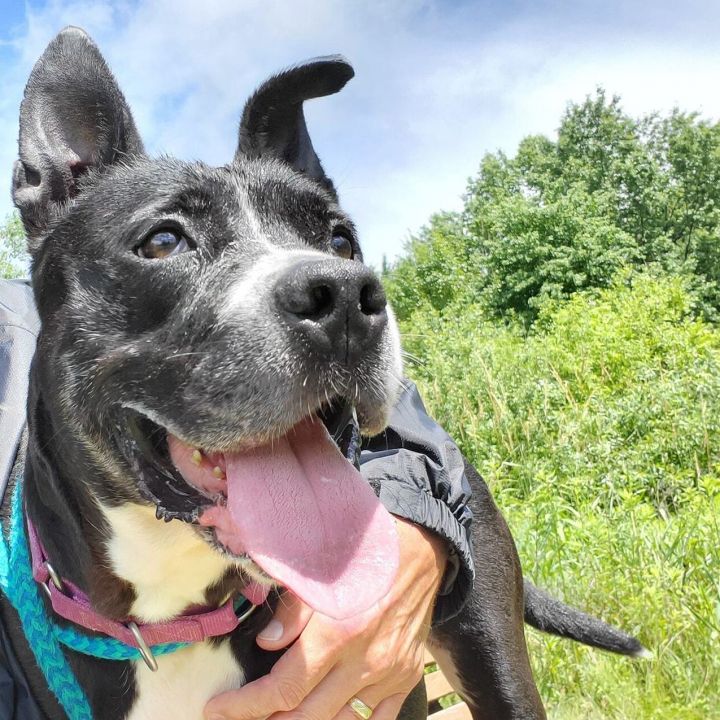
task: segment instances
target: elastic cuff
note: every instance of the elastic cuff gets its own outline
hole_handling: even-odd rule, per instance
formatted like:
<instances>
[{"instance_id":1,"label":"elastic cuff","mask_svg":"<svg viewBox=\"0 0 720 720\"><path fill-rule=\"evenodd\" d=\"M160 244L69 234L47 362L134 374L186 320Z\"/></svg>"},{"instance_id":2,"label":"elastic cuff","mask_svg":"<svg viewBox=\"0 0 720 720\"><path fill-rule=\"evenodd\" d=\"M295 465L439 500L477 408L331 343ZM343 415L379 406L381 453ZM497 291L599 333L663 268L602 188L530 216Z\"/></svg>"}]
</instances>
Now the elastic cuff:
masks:
<instances>
[{"instance_id":1,"label":"elastic cuff","mask_svg":"<svg viewBox=\"0 0 720 720\"><path fill-rule=\"evenodd\" d=\"M442 500L435 498L426 491L386 477L380 487L380 500L389 512L408 520L435 533L448 541L450 550L446 571L433 613L433 625L439 624L448 620L458 614L468 601L474 580L474 566L469 534Z\"/></svg>"}]
</instances>

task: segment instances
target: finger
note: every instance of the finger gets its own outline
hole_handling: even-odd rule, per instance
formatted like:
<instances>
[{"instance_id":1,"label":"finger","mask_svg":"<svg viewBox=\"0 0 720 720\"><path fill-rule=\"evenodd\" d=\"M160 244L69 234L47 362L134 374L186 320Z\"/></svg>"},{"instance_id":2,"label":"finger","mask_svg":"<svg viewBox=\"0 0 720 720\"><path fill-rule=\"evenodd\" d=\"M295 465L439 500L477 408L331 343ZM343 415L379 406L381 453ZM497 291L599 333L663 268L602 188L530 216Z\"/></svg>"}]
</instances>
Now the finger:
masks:
<instances>
[{"instance_id":1,"label":"finger","mask_svg":"<svg viewBox=\"0 0 720 720\"><path fill-rule=\"evenodd\" d=\"M282 649L293 643L304 630L313 614L312 609L291 593L285 591L281 596L272 620L268 624L257 636L257 644L262 648L270 651Z\"/></svg>"},{"instance_id":2,"label":"finger","mask_svg":"<svg viewBox=\"0 0 720 720\"><path fill-rule=\"evenodd\" d=\"M205 716L209 718L220 717L230 720L254 720L267 717L275 713L291 711L298 707L309 693L325 678L335 662L334 655L326 653L320 642L320 648L313 653L311 648L304 647L302 639L290 648L277 662L270 673L238 689L221 694L210 700L205 707Z\"/></svg>"},{"instance_id":3,"label":"finger","mask_svg":"<svg viewBox=\"0 0 720 720\"><path fill-rule=\"evenodd\" d=\"M383 688L378 685L367 687L352 694L352 690L358 686L358 671L334 670L308 696L298 708L292 712L279 714L274 720L290 720L294 718L301 718L305 720L332 720L342 712L345 708L349 709L348 703L355 697L359 697L362 701L372 709L386 697L393 692L394 688ZM351 720L361 720L356 716L351 712Z\"/></svg>"},{"instance_id":4,"label":"finger","mask_svg":"<svg viewBox=\"0 0 720 720\"><path fill-rule=\"evenodd\" d=\"M379 686L370 686L357 693L354 697L359 699L372 710L372 720L382 720L382 716L387 720L394 720L398 713L408 693L396 693L388 694L387 688L381 690ZM335 716L335 720L362 720L361 716L350 707L351 696Z\"/></svg>"}]
</instances>

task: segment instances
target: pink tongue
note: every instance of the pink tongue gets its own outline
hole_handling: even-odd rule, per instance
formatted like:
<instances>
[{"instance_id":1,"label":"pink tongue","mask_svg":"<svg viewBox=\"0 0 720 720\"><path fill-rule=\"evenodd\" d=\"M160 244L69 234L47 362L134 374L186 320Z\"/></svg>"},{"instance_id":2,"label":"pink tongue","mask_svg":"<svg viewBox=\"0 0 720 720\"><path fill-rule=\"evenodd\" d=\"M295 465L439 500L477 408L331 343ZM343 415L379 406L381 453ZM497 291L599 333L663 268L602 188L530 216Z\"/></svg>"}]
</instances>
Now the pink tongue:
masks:
<instances>
[{"instance_id":1,"label":"pink tongue","mask_svg":"<svg viewBox=\"0 0 720 720\"><path fill-rule=\"evenodd\" d=\"M334 618L342 619L369 609L388 592L398 568L399 548L394 521L356 469L342 456L321 422L309 419L295 426L288 435L272 443L225 456L227 483L227 505L232 521L218 524L218 539L235 553L245 552L266 572L316 610ZM206 511L201 524L213 524L214 508Z\"/></svg>"}]
</instances>

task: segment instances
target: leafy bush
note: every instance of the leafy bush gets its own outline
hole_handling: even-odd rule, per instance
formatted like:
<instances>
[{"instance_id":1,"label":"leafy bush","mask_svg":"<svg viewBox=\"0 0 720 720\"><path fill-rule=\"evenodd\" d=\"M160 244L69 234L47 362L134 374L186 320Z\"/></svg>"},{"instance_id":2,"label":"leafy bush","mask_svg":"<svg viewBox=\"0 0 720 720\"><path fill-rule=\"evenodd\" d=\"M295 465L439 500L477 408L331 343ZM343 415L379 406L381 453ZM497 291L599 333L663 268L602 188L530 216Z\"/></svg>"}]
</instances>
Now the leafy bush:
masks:
<instances>
[{"instance_id":1,"label":"leafy bush","mask_svg":"<svg viewBox=\"0 0 720 720\"><path fill-rule=\"evenodd\" d=\"M26 251L26 242L24 229L18 215L14 214L6 218L5 224L0 225L0 277L9 278L22 277L28 275L28 257Z\"/></svg>"},{"instance_id":2,"label":"leafy bush","mask_svg":"<svg viewBox=\"0 0 720 720\"><path fill-rule=\"evenodd\" d=\"M384 285L393 298L393 306L397 315L402 318L409 317L421 304L427 304L438 310L453 302L457 297L466 297L468 293L467 285L472 282L472 273L468 265L470 255L467 240L464 236L460 217L453 213L439 213L432 217L428 226L422 230L419 238L410 241L409 250L413 258L412 262L402 262L384 276Z\"/></svg>"},{"instance_id":3,"label":"leafy bush","mask_svg":"<svg viewBox=\"0 0 720 720\"><path fill-rule=\"evenodd\" d=\"M532 632L530 638L539 684L554 717L653 718L717 718L720 681L720 583L720 331L696 317L696 301L681 278L624 272L609 289L576 294L566 302L547 300L538 307L538 319L529 334L519 325L499 325L480 304L448 306L443 313L426 306L403 322L406 347L418 360L409 368L432 412L485 475L514 532L527 575L559 595L636 633L655 652L656 661L635 663Z\"/></svg>"}]
</instances>

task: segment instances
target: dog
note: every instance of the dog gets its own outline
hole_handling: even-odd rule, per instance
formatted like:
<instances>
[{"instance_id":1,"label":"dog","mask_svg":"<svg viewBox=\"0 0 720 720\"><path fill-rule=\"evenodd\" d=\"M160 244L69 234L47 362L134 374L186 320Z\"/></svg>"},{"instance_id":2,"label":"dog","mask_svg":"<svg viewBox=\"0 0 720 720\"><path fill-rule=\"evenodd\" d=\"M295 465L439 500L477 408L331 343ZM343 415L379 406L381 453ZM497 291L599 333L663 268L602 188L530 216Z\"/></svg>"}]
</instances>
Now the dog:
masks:
<instances>
[{"instance_id":1,"label":"dog","mask_svg":"<svg viewBox=\"0 0 720 720\"><path fill-rule=\"evenodd\" d=\"M68 27L53 40L31 73L20 114L20 158L14 168L13 195L28 235L34 291L41 327L30 376L27 449L23 467L25 505L56 574L86 591L97 614L119 620L138 616L149 622L176 617L192 606L219 606L230 593L251 588L261 602L271 586L293 573L281 562L270 572L244 552L245 544L268 539L268 506L258 486L240 547L232 486L238 452L261 469L290 456L288 432L301 432L303 453L324 452L317 416L341 401L353 405L363 434L381 432L401 389L402 367L398 331L377 276L363 264L355 230L313 148L303 114L303 101L337 93L354 74L350 64L336 56L309 61L268 79L248 101L242 114L237 151L232 164L219 168L146 155L129 108L99 50L83 31ZM529 665L523 623L611 651L637 656L643 648L635 639L546 595L523 578L511 534L480 475L466 462L466 474L472 485L477 578L471 600L458 616L432 629L428 643L443 670L470 707L474 720L546 717ZM253 639L271 618L276 591L234 632L168 655L155 675L142 661L107 661L68 651L69 663L98 720L167 717L197 719L213 694L267 674L280 654L260 651ZM3 602L2 617L35 696L48 719L66 717L36 665L13 608ZM421 684L403 708L403 718L425 717ZM318 547L291 528L288 535L310 556ZM291 508L275 508L277 522L292 524ZM318 601L329 614L338 609L321 588ZM302 596L305 580L292 587Z\"/></svg>"}]
</instances>

